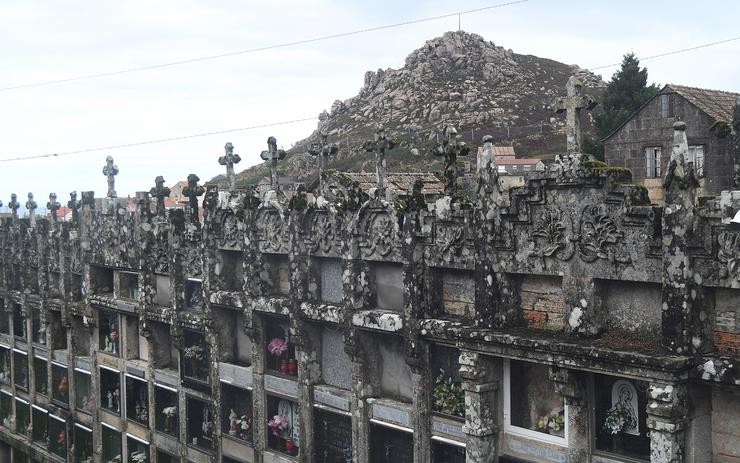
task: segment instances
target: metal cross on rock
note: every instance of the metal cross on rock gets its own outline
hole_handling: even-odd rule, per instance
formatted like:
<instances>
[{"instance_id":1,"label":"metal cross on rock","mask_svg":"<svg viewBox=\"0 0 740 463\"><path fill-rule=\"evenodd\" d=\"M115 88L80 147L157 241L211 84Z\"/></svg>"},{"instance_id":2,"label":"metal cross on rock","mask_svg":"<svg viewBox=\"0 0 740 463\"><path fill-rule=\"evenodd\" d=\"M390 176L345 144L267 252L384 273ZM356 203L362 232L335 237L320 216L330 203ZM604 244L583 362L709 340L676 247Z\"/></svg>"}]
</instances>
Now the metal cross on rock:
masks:
<instances>
[{"instance_id":1,"label":"metal cross on rock","mask_svg":"<svg viewBox=\"0 0 740 463\"><path fill-rule=\"evenodd\" d=\"M339 149L337 145L333 143L331 144L328 143L328 134L321 132L318 134L319 140L311 144L308 152L313 156L318 157L319 163L318 162L319 172L318 170L319 178L319 191L321 191L322 179L322 173L327 167L329 157L334 156L338 153Z\"/></svg>"},{"instance_id":2,"label":"metal cross on rock","mask_svg":"<svg viewBox=\"0 0 740 463\"><path fill-rule=\"evenodd\" d=\"M396 146L396 142L386 136L384 127L379 127L377 130L373 140L367 140L364 146L367 152L374 152L376 157L376 173L378 188L382 190L385 188L386 176L386 165L385 156L386 152L392 149Z\"/></svg>"},{"instance_id":3,"label":"metal cross on rock","mask_svg":"<svg viewBox=\"0 0 740 463\"><path fill-rule=\"evenodd\" d=\"M219 157L218 161L220 165L226 166L227 174L227 180L229 191L233 191L235 188L235 177L234 164L240 163L241 158L238 154L234 154L234 148L231 142L227 142L225 146L225 155L220 157Z\"/></svg>"},{"instance_id":4,"label":"metal cross on rock","mask_svg":"<svg viewBox=\"0 0 740 463\"><path fill-rule=\"evenodd\" d=\"M113 157L110 155L106 157L106 164L103 169L103 173L107 178L108 188L107 197L111 198L115 198L117 197L115 189L115 176L119 173L119 169L114 163Z\"/></svg>"},{"instance_id":5,"label":"metal cross on rock","mask_svg":"<svg viewBox=\"0 0 740 463\"><path fill-rule=\"evenodd\" d=\"M164 200L169 196L171 192L170 188L164 186L165 181L162 175L155 178L155 187L150 189L150 195L156 199L156 214L159 216L165 216L165 204Z\"/></svg>"},{"instance_id":6,"label":"metal cross on rock","mask_svg":"<svg viewBox=\"0 0 740 463\"><path fill-rule=\"evenodd\" d=\"M199 177L195 174L189 174L187 178L187 186L182 190L182 194L189 199L189 206L191 210L191 216L194 222L199 222L199 210L198 197L204 194L205 190L203 186L198 185Z\"/></svg>"},{"instance_id":7,"label":"metal cross on rock","mask_svg":"<svg viewBox=\"0 0 740 463\"><path fill-rule=\"evenodd\" d=\"M445 194L449 196L453 195L456 191L456 181L458 176L457 159L458 156L467 156L470 150L464 142L458 140L458 132L453 126L445 126L443 130L442 142L434 149L433 154L437 156L443 156L445 161L444 176Z\"/></svg>"},{"instance_id":8,"label":"metal cross on rock","mask_svg":"<svg viewBox=\"0 0 740 463\"><path fill-rule=\"evenodd\" d=\"M49 200L47 203L46 207L50 212L52 221L55 222L57 221L57 212L59 208L60 210L61 204L57 200L57 195L53 192L49 194Z\"/></svg>"},{"instance_id":9,"label":"metal cross on rock","mask_svg":"<svg viewBox=\"0 0 740 463\"><path fill-rule=\"evenodd\" d=\"M591 110L598 104L595 100L589 96L583 94L583 83L575 76L571 76L566 84L567 96L559 99L557 106L557 113L566 112L567 154L581 153L581 138L580 115L582 109Z\"/></svg>"},{"instance_id":10,"label":"metal cross on rock","mask_svg":"<svg viewBox=\"0 0 740 463\"><path fill-rule=\"evenodd\" d=\"M275 137L270 136L267 141L268 147L268 151L262 151L260 155L261 159L265 160L270 169L270 174L271 188L276 191L279 190L279 180L277 170L277 161L285 158L286 154L284 150L277 148L277 142Z\"/></svg>"}]
</instances>

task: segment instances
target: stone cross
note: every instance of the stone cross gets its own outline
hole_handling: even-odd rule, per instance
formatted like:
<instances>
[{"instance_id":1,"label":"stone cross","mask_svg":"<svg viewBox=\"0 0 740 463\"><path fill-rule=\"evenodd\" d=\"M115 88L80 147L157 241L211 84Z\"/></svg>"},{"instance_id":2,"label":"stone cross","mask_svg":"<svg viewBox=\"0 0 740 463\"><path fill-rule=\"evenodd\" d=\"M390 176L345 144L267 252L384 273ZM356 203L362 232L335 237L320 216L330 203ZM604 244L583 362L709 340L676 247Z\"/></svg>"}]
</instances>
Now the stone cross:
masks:
<instances>
[{"instance_id":1,"label":"stone cross","mask_svg":"<svg viewBox=\"0 0 740 463\"><path fill-rule=\"evenodd\" d=\"M150 195L156 199L156 214L159 216L165 216L165 204L164 200L169 196L171 192L170 188L164 186L165 181L162 175L155 178L155 187L150 189Z\"/></svg>"},{"instance_id":2,"label":"stone cross","mask_svg":"<svg viewBox=\"0 0 740 463\"><path fill-rule=\"evenodd\" d=\"M225 155L218 158L218 163L226 167L227 173L227 179L229 191L233 191L235 187L235 179L234 164L240 163L241 158L238 154L234 154L234 148L231 142L227 142L225 146Z\"/></svg>"},{"instance_id":3,"label":"stone cross","mask_svg":"<svg viewBox=\"0 0 740 463\"><path fill-rule=\"evenodd\" d=\"M29 213L30 226L34 228L36 220L35 211L37 208L37 203L34 199L32 192L28 192L28 199L25 206Z\"/></svg>"},{"instance_id":4,"label":"stone cross","mask_svg":"<svg viewBox=\"0 0 740 463\"><path fill-rule=\"evenodd\" d=\"M379 127L377 130L373 140L368 140L365 144L365 150L368 152L374 152L376 157L376 174L378 186L381 190L385 188L386 176L386 164L385 157L386 151L393 149L396 145L396 142L386 136L384 127Z\"/></svg>"},{"instance_id":5,"label":"stone cross","mask_svg":"<svg viewBox=\"0 0 740 463\"><path fill-rule=\"evenodd\" d=\"M57 201L57 197L56 193L49 193L49 200L46 206L50 212L53 223L57 221L57 211L62 205Z\"/></svg>"},{"instance_id":6,"label":"stone cross","mask_svg":"<svg viewBox=\"0 0 740 463\"><path fill-rule=\"evenodd\" d=\"M117 197L115 189L115 176L119 173L119 169L114 163L113 157L110 155L106 157L106 164L103 169L103 173L107 178L108 188L107 197L111 198L115 198Z\"/></svg>"},{"instance_id":7,"label":"stone cross","mask_svg":"<svg viewBox=\"0 0 740 463\"><path fill-rule=\"evenodd\" d=\"M582 109L591 110L596 106L597 102L587 95L583 95L582 82L575 76L571 76L566 84L567 96L560 99L557 105L557 113L566 112L566 122L567 154L581 153L581 140L580 113Z\"/></svg>"},{"instance_id":8,"label":"stone cross","mask_svg":"<svg viewBox=\"0 0 740 463\"><path fill-rule=\"evenodd\" d=\"M18 218L17 209L19 209L20 205L20 204L17 200L17 196L14 192L11 195L11 200L8 206L11 209L13 218L16 219Z\"/></svg>"},{"instance_id":9,"label":"stone cross","mask_svg":"<svg viewBox=\"0 0 740 463\"><path fill-rule=\"evenodd\" d=\"M187 186L182 191L183 195L189 199L189 206L191 210L191 216L194 222L199 222L199 210L198 197L204 194L205 190L203 186L198 185L199 177L194 174L189 174L187 178Z\"/></svg>"},{"instance_id":10,"label":"stone cross","mask_svg":"<svg viewBox=\"0 0 740 463\"><path fill-rule=\"evenodd\" d=\"M260 157L268 163L270 170L271 189L276 191L279 190L279 180L277 170L277 161L285 158L286 154L284 150L277 148L277 143L276 138L271 136L267 139L268 149L269 150L261 152Z\"/></svg>"},{"instance_id":11,"label":"stone cross","mask_svg":"<svg viewBox=\"0 0 740 463\"><path fill-rule=\"evenodd\" d=\"M445 194L449 196L453 195L456 191L456 182L458 174L457 163L457 156L468 156L470 149L463 142L458 140L458 132L453 126L445 126L443 130L443 141L434 149L433 154L437 156L443 156L445 161L444 176Z\"/></svg>"},{"instance_id":12,"label":"stone cross","mask_svg":"<svg viewBox=\"0 0 740 463\"><path fill-rule=\"evenodd\" d=\"M329 144L327 140L328 136L325 132L321 131L319 133L319 141L312 143L309 149L309 154L318 158L318 162L319 170L318 168L319 180L319 192L321 192L322 182L322 173L326 168L328 164L328 160L330 156L335 156L339 150L337 144Z\"/></svg>"},{"instance_id":13,"label":"stone cross","mask_svg":"<svg viewBox=\"0 0 740 463\"><path fill-rule=\"evenodd\" d=\"M73 223L77 223L79 218L79 211L78 213L79 204L77 198L77 193L77 191L70 192L70 199L67 204L70 209L71 209L72 213L72 219Z\"/></svg>"}]
</instances>

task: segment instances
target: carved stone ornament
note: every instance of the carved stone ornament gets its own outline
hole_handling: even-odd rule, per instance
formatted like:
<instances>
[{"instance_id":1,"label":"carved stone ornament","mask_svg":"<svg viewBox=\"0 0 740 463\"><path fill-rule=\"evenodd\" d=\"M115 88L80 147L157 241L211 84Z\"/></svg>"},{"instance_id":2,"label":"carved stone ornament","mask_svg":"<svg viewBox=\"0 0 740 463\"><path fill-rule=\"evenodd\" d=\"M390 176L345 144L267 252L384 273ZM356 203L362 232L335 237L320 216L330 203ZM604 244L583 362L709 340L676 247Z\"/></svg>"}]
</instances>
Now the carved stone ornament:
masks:
<instances>
[{"instance_id":1,"label":"carved stone ornament","mask_svg":"<svg viewBox=\"0 0 740 463\"><path fill-rule=\"evenodd\" d=\"M221 235L219 239L219 244L222 246L235 247L233 248L239 247L238 236L238 227L235 215L231 212L225 212L221 218Z\"/></svg>"},{"instance_id":2,"label":"carved stone ornament","mask_svg":"<svg viewBox=\"0 0 740 463\"><path fill-rule=\"evenodd\" d=\"M311 251L314 252L320 250L326 253L330 252L333 246L335 235L334 227L331 219L327 213L313 213L311 220L311 232L312 242Z\"/></svg>"},{"instance_id":3,"label":"carved stone ornament","mask_svg":"<svg viewBox=\"0 0 740 463\"><path fill-rule=\"evenodd\" d=\"M268 212L263 219L263 235L264 245L266 249L274 251L280 251L283 245L283 220L279 213L273 212Z\"/></svg>"},{"instance_id":4,"label":"carved stone ornament","mask_svg":"<svg viewBox=\"0 0 740 463\"><path fill-rule=\"evenodd\" d=\"M600 206L592 205L584 208L581 216L580 233L578 248L578 253L581 259L586 262L593 262L599 259L626 263L630 261L629 256L618 253L617 244L624 239L624 234L617 226L615 222L608 213Z\"/></svg>"},{"instance_id":5,"label":"carved stone ornament","mask_svg":"<svg viewBox=\"0 0 740 463\"><path fill-rule=\"evenodd\" d=\"M534 247L529 255L542 258L547 257L552 257L564 261L570 259L573 254L573 247L569 239L569 235L570 225L567 218L559 208L545 209L532 228L532 239Z\"/></svg>"},{"instance_id":6,"label":"carved stone ornament","mask_svg":"<svg viewBox=\"0 0 740 463\"><path fill-rule=\"evenodd\" d=\"M377 213L369 220L366 235L366 243L365 256L369 256L375 253L382 257L388 256L393 249L395 242L396 228L396 224L389 215L382 213Z\"/></svg>"},{"instance_id":7,"label":"carved stone ornament","mask_svg":"<svg viewBox=\"0 0 740 463\"><path fill-rule=\"evenodd\" d=\"M718 235L718 245L719 243L718 260L725 266L720 271L720 278L733 278L740 282L740 234L725 231Z\"/></svg>"},{"instance_id":8,"label":"carved stone ornament","mask_svg":"<svg viewBox=\"0 0 740 463\"><path fill-rule=\"evenodd\" d=\"M458 224L445 224L441 223L436 225L435 230L435 243L438 247L441 255L445 257L458 256L460 255L463 245L465 235L463 226Z\"/></svg>"}]
</instances>

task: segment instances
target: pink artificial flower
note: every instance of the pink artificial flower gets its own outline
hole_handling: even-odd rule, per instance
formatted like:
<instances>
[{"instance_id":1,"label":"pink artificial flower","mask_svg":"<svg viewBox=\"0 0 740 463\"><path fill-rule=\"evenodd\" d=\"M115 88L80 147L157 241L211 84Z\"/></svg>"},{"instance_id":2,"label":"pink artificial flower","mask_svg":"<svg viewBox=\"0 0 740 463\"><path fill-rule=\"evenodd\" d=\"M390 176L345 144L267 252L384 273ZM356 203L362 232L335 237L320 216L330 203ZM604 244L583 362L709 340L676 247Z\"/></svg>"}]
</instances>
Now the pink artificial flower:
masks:
<instances>
[{"instance_id":1,"label":"pink artificial flower","mask_svg":"<svg viewBox=\"0 0 740 463\"><path fill-rule=\"evenodd\" d=\"M271 354L276 356L280 356L285 353L288 349L288 343L285 339L277 338L273 338L268 345L268 350Z\"/></svg>"},{"instance_id":2,"label":"pink artificial flower","mask_svg":"<svg viewBox=\"0 0 740 463\"><path fill-rule=\"evenodd\" d=\"M277 437L284 431L288 428L288 421L284 416L280 415L275 415L272 419L267 422L268 426L271 430L272 434Z\"/></svg>"}]
</instances>

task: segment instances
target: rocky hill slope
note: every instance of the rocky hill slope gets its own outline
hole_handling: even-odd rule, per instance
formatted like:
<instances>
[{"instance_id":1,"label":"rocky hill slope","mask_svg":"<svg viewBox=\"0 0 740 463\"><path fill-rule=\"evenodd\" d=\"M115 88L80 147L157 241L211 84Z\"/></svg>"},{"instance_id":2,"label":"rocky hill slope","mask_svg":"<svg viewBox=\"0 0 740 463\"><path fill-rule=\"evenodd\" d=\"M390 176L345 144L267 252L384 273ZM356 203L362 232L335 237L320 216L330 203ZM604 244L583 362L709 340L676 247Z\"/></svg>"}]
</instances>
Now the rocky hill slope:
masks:
<instances>
[{"instance_id":1,"label":"rocky hill slope","mask_svg":"<svg viewBox=\"0 0 740 463\"><path fill-rule=\"evenodd\" d=\"M552 107L557 98L563 95L567 79L574 74L578 75L592 95L600 97L605 84L600 77L578 67L530 55L520 55L475 35L458 30L428 41L408 56L404 68L368 71L365 75L363 86L355 97L333 103L330 110L320 114L320 123L329 134L329 141L339 144L340 151L330 167L343 170L374 172L373 157L362 150L363 141L371 139L376 125L381 123L400 146L388 157L388 171L435 171L440 169L442 161L433 159L428 153L441 127L448 122L455 126L465 142L477 144L483 135L491 134L500 145L514 144L519 156L547 156L565 148L564 117L555 115ZM304 181L315 175L316 160L306 153L315 133L295 143L286 160L281 162L279 167L280 173ZM268 173L264 165L258 165L237 174L237 185L254 184ZM586 130L590 129L590 117L583 120Z\"/></svg>"}]
</instances>

